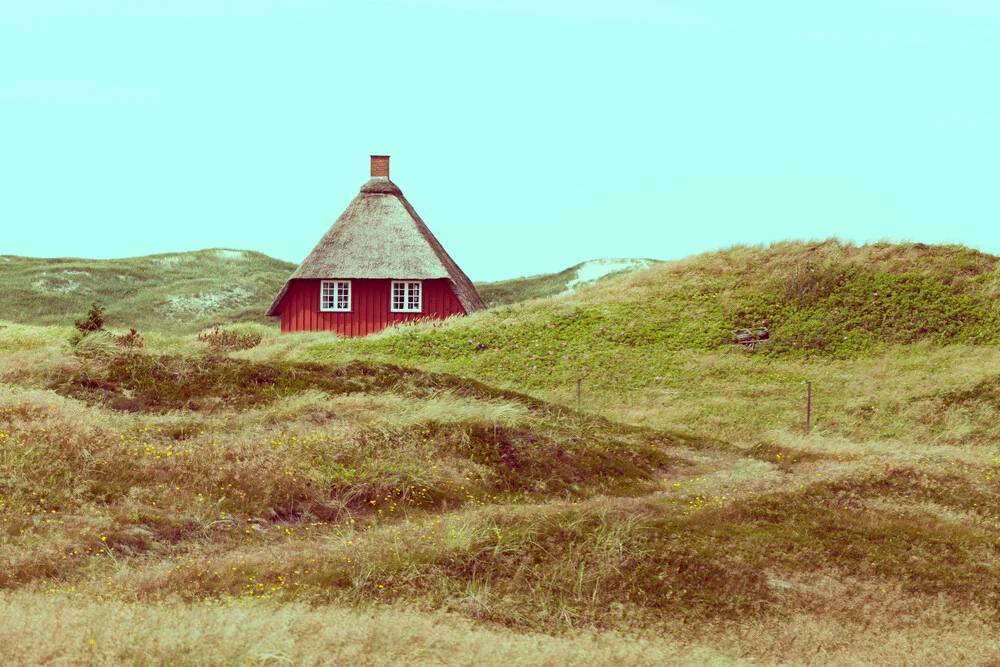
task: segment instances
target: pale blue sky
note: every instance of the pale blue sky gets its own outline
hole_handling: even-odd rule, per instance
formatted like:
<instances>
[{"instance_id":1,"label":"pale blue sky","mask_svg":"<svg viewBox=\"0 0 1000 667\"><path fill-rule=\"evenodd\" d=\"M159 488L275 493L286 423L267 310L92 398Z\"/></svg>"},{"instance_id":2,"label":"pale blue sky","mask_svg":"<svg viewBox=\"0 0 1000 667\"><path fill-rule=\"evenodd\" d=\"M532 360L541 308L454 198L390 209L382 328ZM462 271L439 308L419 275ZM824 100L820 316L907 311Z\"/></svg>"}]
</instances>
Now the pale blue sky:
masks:
<instances>
[{"instance_id":1,"label":"pale blue sky","mask_svg":"<svg viewBox=\"0 0 1000 667\"><path fill-rule=\"evenodd\" d=\"M898 0L658 2L651 0L368 0L356 3L310 0L149 0L0 0L0 255L118 257L216 247L252 249L298 263L367 181L369 153L392 154L392 178L460 265L476 281L558 271L583 260L619 256L671 259L730 245L796 238L957 242L1000 255L1000 2Z\"/></svg>"}]
</instances>

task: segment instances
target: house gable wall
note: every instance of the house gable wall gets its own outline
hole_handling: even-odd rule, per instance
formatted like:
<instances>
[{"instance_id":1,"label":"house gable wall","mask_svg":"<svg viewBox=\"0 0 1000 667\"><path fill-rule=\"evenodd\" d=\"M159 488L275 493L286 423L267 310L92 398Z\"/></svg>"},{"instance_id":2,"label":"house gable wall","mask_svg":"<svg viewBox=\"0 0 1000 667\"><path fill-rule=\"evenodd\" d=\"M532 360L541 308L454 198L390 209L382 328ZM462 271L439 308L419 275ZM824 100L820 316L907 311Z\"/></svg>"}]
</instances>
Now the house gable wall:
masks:
<instances>
[{"instance_id":1,"label":"house gable wall","mask_svg":"<svg viewBox=\"0 0 1000 667\"><path fill-rule=\"evenodd\" d=\"M282 332L330 330L347 337L359 337L380 331L393 324L423 318L442 319L455 314L467 314L454 292L448 279L431 279L422 281L423 309L420 313L391 312L391 279L362 279L352 278L351 283L351 302L352 308L350 312L320 311L320 279L292 279L280 303Z\"/></svg>"}]
</instances>

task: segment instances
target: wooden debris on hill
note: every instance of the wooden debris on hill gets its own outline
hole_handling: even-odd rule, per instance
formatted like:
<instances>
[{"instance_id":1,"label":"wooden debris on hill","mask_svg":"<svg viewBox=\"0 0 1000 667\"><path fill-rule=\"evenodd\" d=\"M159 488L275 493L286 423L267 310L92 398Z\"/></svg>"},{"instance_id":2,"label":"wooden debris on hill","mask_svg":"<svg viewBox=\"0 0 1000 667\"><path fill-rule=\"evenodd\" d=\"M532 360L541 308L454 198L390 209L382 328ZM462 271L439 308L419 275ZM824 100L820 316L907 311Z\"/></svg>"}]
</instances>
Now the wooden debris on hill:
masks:
<instances>
[{"instance_id":1,"label":"wooden debris on hill","mask_svg":"<svg viewBox=\"0 0 1000 667\"><path fill-rule=\"evenodd\" d=\"M769 339L770 333L766 327L752 329L738 329L733 331L734 338L733 343L743 346L751 351L755 351L759 343Z\"/></svg>"}]
</instances>

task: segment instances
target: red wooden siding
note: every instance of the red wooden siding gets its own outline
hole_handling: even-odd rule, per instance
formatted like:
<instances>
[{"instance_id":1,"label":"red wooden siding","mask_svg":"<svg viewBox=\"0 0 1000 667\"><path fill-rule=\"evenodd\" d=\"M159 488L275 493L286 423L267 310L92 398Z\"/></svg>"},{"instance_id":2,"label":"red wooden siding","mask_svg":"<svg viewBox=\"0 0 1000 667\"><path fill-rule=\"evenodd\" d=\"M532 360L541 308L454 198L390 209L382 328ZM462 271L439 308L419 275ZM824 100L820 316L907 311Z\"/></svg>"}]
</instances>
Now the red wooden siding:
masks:
<instances>
[{"instance_id":1,"label":"red wooden siding","mask_svg":"<svg viewBox=\"0 0 1000 667\"><path fill-rule=\"evenodd\" d=\"M395 323L424 318L443 319L454 314L466 314L465 310L453 292L447 279L422 280L423 311L419 313L406 313L390 312L391 279L351 279L351 312L320 311L321 279L294 279L280 302L282 332L331 330L347 337L358 337L377 332Z\"/></svg>"}]
</instances>

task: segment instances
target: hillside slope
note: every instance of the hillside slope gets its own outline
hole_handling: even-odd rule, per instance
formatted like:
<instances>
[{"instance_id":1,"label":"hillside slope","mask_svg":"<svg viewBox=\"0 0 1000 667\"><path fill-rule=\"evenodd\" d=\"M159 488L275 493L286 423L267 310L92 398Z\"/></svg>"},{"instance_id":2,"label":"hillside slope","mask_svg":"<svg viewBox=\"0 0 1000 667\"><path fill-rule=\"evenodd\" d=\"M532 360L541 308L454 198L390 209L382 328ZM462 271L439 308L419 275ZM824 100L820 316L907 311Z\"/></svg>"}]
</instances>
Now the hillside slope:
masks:
<instances>
[{"instance_id":1,"label":"hillside slope","mask_svg":"<svg viewBox=\"0 0 1000 667\"><path fill-rule=\"evenodd\" d=\"M67 344L68 327L0 326L0 447L7 475L0 482L0 600L13 620L30 619L16 647L26 664L43 663L57 650L82 662L99 647L108 664L139 662L138 644L163 663L198 654L213 663L257 663L279 637L265 630L252 646L243 632L206 637L204 628L245 628L247 614L292 627L316 627L308 609L339 622L351 610L366 624L413 630L397 641L408 662L427 662L422 646L435 645L448 662L483 663L455 641L462 618L478 631L576 638L544 662L573 665L602 645L615 652L604 664L710 664L811 664L826 650L834 659L819 664L953 664L996 652L1000 457L995 438L1000 353L995 345L897 346L885 354L848 362L815 355L753 355L615 344L614 331L591 346L611 356L587 378L582 413L554 389L552 366L539 362L529 392L505 390L467 377L496 372L524 347L484 349L478 335L432 359L411 355L422 333L483 325L479 316L437 326L411 327L363 341L337 341L328 334L271 335L258 347L229 355L207 350L191 336L154 336L143 349ZM663 366L671 373L662 384L624 397L603 387L622 368L655 372ZM790 389L809 376L823 378L814 413L823 425L805 436ZM387 663L385 629L374 634L337 633L349 654ZM493 331L538 338L564 328L518 324L514 315L539 311L533 302L517 308ZM409 365L462 367L465 377L358 359L394 354L417 361ZM294 641L306 665L328 660L330 642ZM520 635L489 634L479 655L503 655ZM70 637L51 648L52 624L76 618ZM334 357L316 365L283 361L292 352ZM558 355L532 343L531 362ZM525 664L540 664L531 646L517 650ZM444 622L414 627L430 611ZM654 417L638 426L637 406ZM179 622L155 623L167 612Z\"/></svg>"},{"instance_id":2,"label":"hillside slope","mask_svg":"<svg viewBox=\"0 0 1000 667\"><path fill-rule=\"evenodd\" d=\"M820 243L783 243L765 247L739 247L654 266L648 270L600 282L575 294L497 307L471 317L407 327L363 340L305 339L274 343L295 348L287 353L311 360L346 358L361 354L387 361L413 364L531 391L573 387L577 378L586 377L591 386L619 392L654 387L682 387L705 369L689 362L699 354L746 351L732 344L736 329L767 324L772 338L758 349L755 357L786 358L865 359L897 345L997 344L1000 340L998 309L1000 282L996 257L963 247L884 244L855 247L832 240Z\"/></svg>"},{"instance_id":3,"label":"hillside slope","mask_svg":"<svg viewBox=\"0 0 1000 667\"><path fill-rule=\"evenodd\" d=\"M214 324L249 321L276 324L263 314L296 265L257 252L227 249L206 250L109 260L0 256L0 320L39 325L67 325L85 313L94 299L107 307L106 320L111 327L127 326L178 333L190 333ZM605 278L640 271L654 264L657 260L637 259L601 259L582 263L558 273L475 284L489 306L509 304L530 299L567 294Z\"/></svg>"},{"instance_id":4,"label":"hillside slope","mask_svg":"<svg viewBox=\"0 0 1000 667\"><path fill-rule=\"evenodd\" d=\"M477 346L506 349L515 345L568 348L578 361L601 361L606 354L624 356L621 350L712 350L729 346L736 329L767 326L773 336L758 352L765 354L816 354L839 358L857 358L887 345L924 341L934 343L1000 343L1000 276L996 257L964 247L882 243L858 247L831 240L820 243L787 242L765 247L738 247L672 262L633 259L588 261L559 273L476 285L492 310L457 322L404 328L409 354L434 361L467 356L464 342L475 338ZM216 323L252 321L275 324L262 313L295 266L252 251L212 250L114 260L0 258L0 319L31 324L70 324L94 299L106 304L108 325L188 334ZM390 336L352 343L358 351L395 353L396 339ZM535 360L530 366L547 367L550 359Z\"/></svg>"},{"instance_id":5,"label":"hillside slope","mask_svg":"<svg viewBox=\"0 0 1000 667\"><path fill-rule=\"evenodd\" d=\"M132 326L144 330L152 328L178 332L192 332L214 323L234 321L269 321L262 314L295 266L257 252L225 249L210 249L199 251L107 260L64 258L43 259L0 255L0 319L31 324L68 324L85 313L93 300L106 305L106 321L112 327Z\"/></svg>"},{"instance_id":6,"label":"hillside slope","mask_svg":"<svg viewBox=\"0 0 1000 667\"><path fill-rule=\"evenodd\" d=\"M139 350L94 335L71 347L68 327L0 324L0 516L0 601L18 624L18 642L0 648L29 665L49 661L54 653L81 662L252 663L271 655L306 664L330 662L332 637L313 628L335 625L346 663L362 655L379 664L424 662L577 664L741 664L961 664L997 654L1000 511L1000 347L996 343L997 258L963 248L880 244L858 248L831 241L729 249L607 280L567 295L503 306L465 318L400 327L366 339L337 339L327 332L287 335L251 322L231 328L264 334L259 346L229 353L189 335L153 334ZM773 328L773 341L753 354L727 342L730 329L760 318ZM798 345L815 320L832 344ZM812 431L804 429L805 379L813 380ZM477 631L478 652L455 641ZM547 634L567 642L538 653ZM583 377L582 411L577 411L577 379Z\"/></svg>"},{"instance_id":7,"label":"hillside slope","mask_svg":"<svg viewBox=\"0 0 1000 667\"><path fill-rule=\"evenodd\" d=\"M659 260L632 258L608 258L583 262L558 273L544 274L501 281L476 283L477 290L488 307L511 304L532 299L568 294L607 278L620 276L644 270L660 262Z\"/></svg>"}]
</instances>

